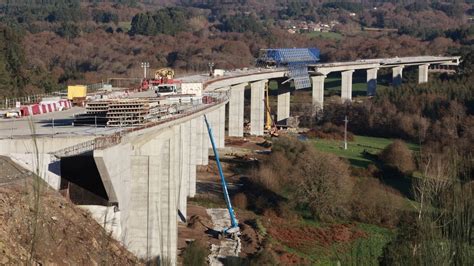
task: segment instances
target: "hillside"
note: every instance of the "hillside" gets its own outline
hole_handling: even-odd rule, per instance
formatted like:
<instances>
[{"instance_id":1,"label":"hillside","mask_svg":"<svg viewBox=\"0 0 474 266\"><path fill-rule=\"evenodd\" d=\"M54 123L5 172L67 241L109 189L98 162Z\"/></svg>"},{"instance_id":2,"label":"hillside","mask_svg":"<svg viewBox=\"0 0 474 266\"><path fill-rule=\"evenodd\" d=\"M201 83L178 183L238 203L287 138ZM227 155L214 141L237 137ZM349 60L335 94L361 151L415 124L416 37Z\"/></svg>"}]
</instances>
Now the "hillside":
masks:
<instances>
[{"instance_id":1,"label":"hillside","mask_svg":"<svg viewBox=\"0 0 474 266\"><path fill-rule=\"evenodd\" d=\"M37 181L34 175L24 170L5 157L0 157L0 218L0 265L21 265L25 264L42 265L135 265L141 263L119 243L111 238L97 222L87 212L72 204L57 192L50 189L42 182L39 187L35 185ZM40 191L37 195L36 191Z\"/></svg>"},{"instance_id":2,"label":"hillside","mask_svg":"<svg viewBox=\"0 0 474 266\"><path fill-rule=\"evenodd\" d=\"M0 2L0 62L6 66L0 68L0 97L10 97L58 90L71 83L92 83L104 81L112 77L140 77L142 72L140 63L147 60L153 69L166 66L176 69L178 74L207 71L209 62L214 62L216 68L228 69L246 67L254 65L259 49L271 47L318 47L321 51L321 61L342 61L366 58L419 55L460 54L462 48L472 45L474 29L469 22L473 12L473 3L440 3L420 4L416 1L404 1L400 3L381 3L377 1L352 2L314 1L267 1L265 5L258 1L134 1L102 1L56 0L47 5L40 1L33 1L39 5L31 5L28 1ZM311 30L321 25L331 25L317 34ZM375 31L364 30L367 28L380 29Z\"/></svg>"}]
</instances>

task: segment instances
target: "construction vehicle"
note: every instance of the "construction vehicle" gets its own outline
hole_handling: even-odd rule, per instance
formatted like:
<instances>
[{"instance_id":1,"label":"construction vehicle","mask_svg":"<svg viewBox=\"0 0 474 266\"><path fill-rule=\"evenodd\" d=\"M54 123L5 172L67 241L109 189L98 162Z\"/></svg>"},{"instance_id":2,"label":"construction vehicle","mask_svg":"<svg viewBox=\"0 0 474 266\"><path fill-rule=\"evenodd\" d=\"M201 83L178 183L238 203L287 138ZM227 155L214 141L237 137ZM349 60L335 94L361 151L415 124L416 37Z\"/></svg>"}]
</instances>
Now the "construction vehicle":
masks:
<instances>
[{"instance_id":1,"label":"construction vehicle","mask_svg":"<svg viewBox=\"0 0 474 266\"><path fill-rule=\"evenodd\" d=\"M153 79L143 79L140 88L142 90L146 90L151 89L156 91L160 85L167 84L175 84L180 82L175 80L174 79L175 73L173 69L169 68L160 68L155 71L155 75Z\"/></svg>"},{"instance_id":2,"label":"construction vehicle","mask_svg":"<svg viewBox=\"0 0 474 266\"><path fill-rule=\"evenodd\" d=\"M231 226L227 228L225 228L219 233L218 238L220 239L224 237L235 239L240 235L240 229L237 222L235 217L235 213L231 203L228 191L227 186L220 161L219 156L214 140L212 129L207 119L206 115L204 115L204 119L207 127L209 136L213 151L215 155L215 159L217 164L220 178L227 207L230 216Z\"/></svg>"},{"instance_id":3,"label":"construction vehicle","mask_svg":"<svg viewBox=\"0 0 474 266\"><path fill-rule=\"evenodd\" d=\"M267 81L265 89L265 110L266 116L265 129L270 136L278 137L278 130L276 125L273 119L272 119L270 106L269 99L269 86Z\"/></svg>"},{"instance_id":4,"label":"construction vehicle","mask_svg":"<svg viewBox=\"0 0 474 266\"><path fill-rule=\"evenodd\" d=\"M172 84L161 84L157 86L156 85L155 92L158 97L162 97L177 94L179 94L201 96L202 90L202 83L176 83Z\"/></svg>"}]
</instances>

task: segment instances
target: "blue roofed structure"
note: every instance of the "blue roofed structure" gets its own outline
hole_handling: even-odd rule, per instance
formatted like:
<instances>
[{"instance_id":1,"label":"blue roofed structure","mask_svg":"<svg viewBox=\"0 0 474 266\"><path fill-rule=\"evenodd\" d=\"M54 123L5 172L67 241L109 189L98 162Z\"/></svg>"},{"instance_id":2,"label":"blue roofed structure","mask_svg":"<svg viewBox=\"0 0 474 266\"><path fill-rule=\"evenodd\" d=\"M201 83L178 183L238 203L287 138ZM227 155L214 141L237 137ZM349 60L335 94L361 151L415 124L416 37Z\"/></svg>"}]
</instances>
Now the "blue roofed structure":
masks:
<instances>
[{"instance_id":1,"label":"blue roofed structure","mask_svg":"<svg viewBox=\"0 0 474 266\"><path fill-rule=\"evenodd\" d=\"M318 62L320 57L320 51L316 48L280 48L278 49L263 49L260 51L260 55L257 61L257 65L273 66L278 67L287 67L289 71L289 76L294 81L295 89L301 89L311 87L311 83L307 69L308 64L314 64Z\"/></svg>"}]
</instances>

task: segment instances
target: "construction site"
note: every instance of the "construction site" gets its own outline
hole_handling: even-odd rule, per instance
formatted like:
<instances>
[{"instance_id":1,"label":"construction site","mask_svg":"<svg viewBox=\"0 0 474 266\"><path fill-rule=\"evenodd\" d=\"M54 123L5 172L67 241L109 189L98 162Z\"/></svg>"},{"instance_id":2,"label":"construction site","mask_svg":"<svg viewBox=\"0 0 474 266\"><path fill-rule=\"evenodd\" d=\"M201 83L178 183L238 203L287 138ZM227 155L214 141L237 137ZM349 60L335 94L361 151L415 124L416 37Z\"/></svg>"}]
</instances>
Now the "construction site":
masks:
<instances>
[{"instance_id":1,"label":"construction site","mask_svg":"<svg viewBox=\"0 0 474 266\"><path fill-rule=\"evenodd\" d=\"M299 162L290 159L292 151L315 158L304 141L309 129L299 127L299 114L313 116L324 107L324 79L330 71L341 71L341 96L338 101L352 101L352 73L356 70L367 70L368 92L373 90L373 70L384 67L393 69L395 81L405 65L419 65L419 82L426 82L427 64L455 64L459 58L425 57L368 60L318 65L319 49L263 49L259 68L228 71L214 69L207 73L176 78L173 69L165 68L156 70L153 77L148 77L146 64L144 77L133 85L126 88L104 83L96 86L75 85L56 95L8 100L2 113L4 117L0 122L0 161L5 167L0 178L0 187L4 192L0 200L0 216L8 223L0 229L0 235L23 230L31 223L18 223L22 214L36 224L43 223L37 240L34 234L20 234L13 240L19 244L12 249L0 248L5 258L0 263L15 264L27 261L40 264L73 262L78 264L97 263L128 265L139 264L234 265L310 264L341 261L334 249L350 253L357 244L372 236L366 226L358 223L315 223L309 211L300 209L297 200L289 201L287 193L301 193L284 189L294 184L277 181L272 177L279 175L291 176ZM91 255L76 255L67 260L73 241L55 247L47 232L62 228L64 234L53 234L52 238L65 239L67 228L55 225L62 219L74 229L82 250L91 244L94 248ZM283 138L279 145L285 149L274 155L272 144ZM23 214L1 211L9 206L17 206ZM24 191L25 197L18 199L13 196L16 191ZM47 243L44 248L34 248L41 241ZM301 102L293 102L297 89ZM343 139L347 150L347 127ZM93 229L80 230L93 222ZM297 138L302 140L298 145L290 142ZM64 207L50 208L49 204L57 204ZM271 92L270 81L277 84ZM340 168L336 163L328 171ZM101 254L106 254L107 261L101 260ZM43 197L44 201L40 203L33 201ZM290 113L290 104L297 105ZM277 174L271 167L282 170ZM335 161L342 164L339 159L330 157Z\"/></svg>"}]
</instances>

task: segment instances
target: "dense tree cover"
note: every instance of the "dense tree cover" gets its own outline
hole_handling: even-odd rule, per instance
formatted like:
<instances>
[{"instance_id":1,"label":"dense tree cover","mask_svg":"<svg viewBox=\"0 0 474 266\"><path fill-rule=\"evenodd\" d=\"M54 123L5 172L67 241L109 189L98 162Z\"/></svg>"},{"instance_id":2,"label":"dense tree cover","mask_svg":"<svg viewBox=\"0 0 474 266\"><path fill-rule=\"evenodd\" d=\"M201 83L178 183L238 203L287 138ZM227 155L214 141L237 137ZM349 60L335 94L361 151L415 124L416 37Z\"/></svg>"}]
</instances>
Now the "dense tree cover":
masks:
<instances>
[{"instance_id":1,"label":"dense tree cover","mask_svg":"<svg viewBox=\"0 0 474 266\"><path fill-rule=\"evenodd\" d=\"M236 32L243 33L247 32L262 33L264 29L263 25L253 17L252 16L240 15L235 15L237 16L232 16L224 19L224 21L221 28L223 31L230 32Z\"/></svg>"},{"instance_id":2,"label":"dense tree cover","mask_svg":"<svg viewBox=\"0 0 474 266\"><path fill-rule=\"evenodd\" d=\"M175 35L178 33L186 30L187 20L186 22L187 15L185 10L180 8L165 8L161 9L154 13L140 13L133 17L131 24L131 28L129 33L133 35L138 34L151 36L161 34Z\"/></svg>"},{"instance_id":3,"label":"dense tree cover","mask_svg":"<svg viewBox=\"0 0 474 266\"><path fill-rule=\"evenodd\" d=\"M62 83L71 81L80 82L97 82L111 76L136 76L141 71L137 62L144 60L149 61L153 67L169 66L181 71L206 71L208 62L213 60L218 68L234 68L252 65L260 48L273 47L317 47L322 50L322 61L338 61L377 57L404 56L426 54L459 54L460 46L472 44L473 29L464 25L459 27L441 11L435 11L446 16L427 23L415 22L420 25L430 25L434 27L449 25L446 31L436 31L424 40L403 34L383 34L363 32L353 24L364 19L369 27L378 21L373 16L377 11L383 15L380 20L389 27L398 15L403 23L412 23L426 17L432 17L433 8L429 6L429 13L422 11L409 13L405 7L417 1L405 1L401 4L366 1L360 5L364 8L354 19L345 19L349 11L343 8L350 1L286 1L274 0L264 4L256 0L234 1L182 1L184 7L162 8L178 1L164 0L137 1L135 7L130 7L127 1L38 1L44 5L25 5L27 1L19 2L8 1L0 7L3 22L24 36L25 57L30 57L28 69L39 69L52 73L52 80ZM336 29L343 34L342 41L307 36L303 34L289 34L272 20L280 15L289 18L329 21L335 19L343 22ZM282 7L275 11L271 3L277 4ZM69 18L55 16L57 12ZM25 19L21 18L18 14L25 14ZM370 9L377 4L378 10ZM424 27L411 27L418 30Z\"/></svg>"}]
</instances>

